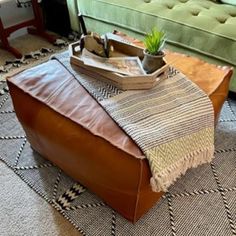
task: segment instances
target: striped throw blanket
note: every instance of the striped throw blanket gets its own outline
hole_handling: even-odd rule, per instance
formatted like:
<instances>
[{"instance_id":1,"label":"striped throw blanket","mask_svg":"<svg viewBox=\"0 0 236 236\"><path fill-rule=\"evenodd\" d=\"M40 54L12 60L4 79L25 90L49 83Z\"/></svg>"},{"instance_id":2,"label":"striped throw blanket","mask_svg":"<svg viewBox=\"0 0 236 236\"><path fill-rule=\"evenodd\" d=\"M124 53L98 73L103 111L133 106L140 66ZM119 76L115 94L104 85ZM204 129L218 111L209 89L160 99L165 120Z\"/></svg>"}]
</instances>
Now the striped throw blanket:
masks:
<instances>
[{"instance_id":1,"label":"striped throw blanket","mask_svg":"<svg viewBox=\"0 0 236 236\"><path fill-rule=\"evenodd\" d=\"M213 106L207 95L182 74L177 71L172 67L169 71L169 76L154 88L149 90L125 91L120 90L113 86L80 73L76 70L76 66L72 66L67 55L55 56L75 77L83 86L101 105L106 111L118 124L136 143L142 150L149 162L152 177L150 181L153 191L167 191L168 187L175 182L176 179L186 172L187 169L194 167L212 160L214 152L214 117Z\"/></svg>"}]
</instances>

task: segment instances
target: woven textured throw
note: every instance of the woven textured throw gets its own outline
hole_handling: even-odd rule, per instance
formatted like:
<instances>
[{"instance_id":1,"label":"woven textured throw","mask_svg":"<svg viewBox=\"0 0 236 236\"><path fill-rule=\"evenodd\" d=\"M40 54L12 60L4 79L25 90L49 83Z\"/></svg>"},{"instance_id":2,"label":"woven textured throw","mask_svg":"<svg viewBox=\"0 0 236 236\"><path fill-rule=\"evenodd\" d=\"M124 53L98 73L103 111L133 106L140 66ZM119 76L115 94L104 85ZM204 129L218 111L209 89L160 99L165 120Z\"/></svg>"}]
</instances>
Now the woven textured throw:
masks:
<instances>
[{"instance_id":1,"label":"woven textured throw","mask_svg":"<svg viewBox=\"0 0 236 236\"><path fill-rule=\"evenodd\" d=\"M213 106L207 95L182 74L173 68L170 68L168 78L152 89L148 90L136 90L122 91L111 85L80 73L75 66L71 65L69 61L68 55L61 54L55 57L80 83L100 104L105 110L116 122L135 142L142 150L149 162L152 175L150 182L153 191L167 191L168 187L175 182L176 179L186 172L187 169L194 167L212 160L214 152L214 117Z\"/></svg>"}]
</instances>

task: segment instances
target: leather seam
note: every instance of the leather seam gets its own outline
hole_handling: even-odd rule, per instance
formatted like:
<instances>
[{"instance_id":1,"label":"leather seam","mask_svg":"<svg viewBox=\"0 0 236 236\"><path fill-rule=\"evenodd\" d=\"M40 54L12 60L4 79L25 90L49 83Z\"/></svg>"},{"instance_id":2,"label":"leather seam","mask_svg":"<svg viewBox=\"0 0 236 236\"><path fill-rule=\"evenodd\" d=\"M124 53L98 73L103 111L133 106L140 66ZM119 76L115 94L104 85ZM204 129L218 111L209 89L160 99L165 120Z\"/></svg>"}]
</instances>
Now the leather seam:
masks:
<instances>
[{"instance_id":1,"label":"leather seam","mask_svg":"<svg viewBox=\"0 0 236 236\"><path fill-rule=\"evenodd\" d=\"M141 181L143 176L143 164L141 159L139 162L140 167L139 176L138 186L136 198L135 209L133 218L133 222L136 222L137 216L137 210L139 202L140 196Z\"/></svg>"}]
</instances>

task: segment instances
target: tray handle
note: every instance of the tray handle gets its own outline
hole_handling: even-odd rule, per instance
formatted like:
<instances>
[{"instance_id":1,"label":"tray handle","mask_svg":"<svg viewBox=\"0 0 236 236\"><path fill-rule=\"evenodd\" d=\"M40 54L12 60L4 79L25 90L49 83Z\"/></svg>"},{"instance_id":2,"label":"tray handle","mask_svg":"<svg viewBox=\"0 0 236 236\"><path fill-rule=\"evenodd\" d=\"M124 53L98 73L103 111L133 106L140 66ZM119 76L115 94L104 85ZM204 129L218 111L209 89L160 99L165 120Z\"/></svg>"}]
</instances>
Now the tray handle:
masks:
<instances>
[{"instance_id":1,"label":"tray handle","mask_svg":"<svg viewBox=\"0 0 236 236\"><path fill-rule=\"evenodd\" d=\"M78 42L76 42L69 45L69 55L70 57L76 55L74 54L78 53L78 50L75 50L77 49L75 48L80 46L80 43Z\"/></svg>"},{"instance_id":2,"label":"tray handle","mask_svg":"<svg viewBox=\"0 0 236 236\"><path fill-rule=\"evenodd\" d=\"M152 73L151 76L153 76L155 78L159 76L159 75L163 73L167 73L168 69L170 65L168 64L166 64L159 69Z\"/></svg>"}]
</instances>

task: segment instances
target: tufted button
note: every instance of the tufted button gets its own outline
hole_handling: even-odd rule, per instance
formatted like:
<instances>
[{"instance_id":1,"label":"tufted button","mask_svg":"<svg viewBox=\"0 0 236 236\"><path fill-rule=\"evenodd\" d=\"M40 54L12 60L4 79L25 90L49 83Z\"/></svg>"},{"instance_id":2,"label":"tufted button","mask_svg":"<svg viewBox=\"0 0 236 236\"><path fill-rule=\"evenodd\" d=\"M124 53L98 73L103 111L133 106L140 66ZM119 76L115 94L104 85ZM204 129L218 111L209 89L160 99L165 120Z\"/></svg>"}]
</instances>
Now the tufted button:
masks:
<instances>
[{"instance_id":1,"label":"tufted button","mask_svg":"<svg viewBox=\"0 0 236 236\"><path fill-rule=\"evenodd\" d=\"M227 19L223 18L216 18L216 19L219 23L224 24L225 23Z\"/></svg>"},{"instance_id":2,"label":"tufted button","mask_svg":"<svg viewBox=\"0 0 236 236\"><path fill-rule=\"evenodd\" d=\"M200 12L192 12L190 13L194 16L198 16Z\"/></svg>"},{"instance_id":3,"label":"tufted button","mask_svg":"<svg viewBox=\"0 0 236 236\"><path fill-rule=\"evenodd\" d=\"M165 6L169 9L171 9L175 6L168 5Z\"/></svg>"},{"instance_id":4,"label":"tufted button","mask_svg":"<svg viewBox=\"0 0 236 236\"><path fill-rule=\"evenodd\" d=\"M236 13L233 13L228 15L232 16L230 17L236 17Z\"/></svg>"}]
</instances>

